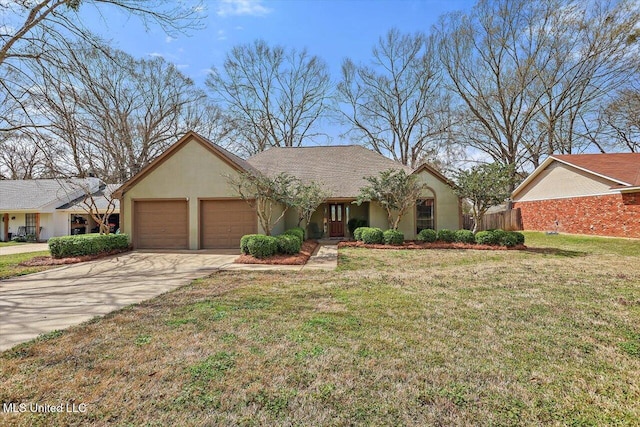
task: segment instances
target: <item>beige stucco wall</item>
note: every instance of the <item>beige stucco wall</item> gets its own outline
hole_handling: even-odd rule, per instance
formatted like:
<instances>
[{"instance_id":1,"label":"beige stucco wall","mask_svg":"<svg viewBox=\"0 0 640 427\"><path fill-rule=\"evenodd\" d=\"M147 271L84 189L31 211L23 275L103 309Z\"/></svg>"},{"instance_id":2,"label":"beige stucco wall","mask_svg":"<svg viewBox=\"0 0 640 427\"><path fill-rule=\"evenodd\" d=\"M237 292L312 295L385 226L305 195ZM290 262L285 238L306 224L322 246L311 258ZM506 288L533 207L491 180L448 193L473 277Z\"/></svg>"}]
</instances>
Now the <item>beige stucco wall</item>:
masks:
<instances>
[{"instance_id":1,"label":"beige stucco wall","mask_svg":"<svg viewBox=\"0 0 640 427\"><path fill-rule=\"evenodd\" d=\"M438 178L430 174L427 170L423 170L418 176L418 180L427 187L424 194L426 198L433 194L435 201L435 227L437 230L444 229L457 230L461 228L461 218L460 201L450 185ZM412 234L415 238L415 219L413 222ZM413 213L415 218L415 209Z\"/></svg>"},{"instance_id":2,"label":"beige stucco wall","mask_svg":"<svg viewBox=\"0 0 640 427\"><path fill-rule=\"evenodd\" d=\"M418 174L418 182L426 186L422 193L422 197L427 198L433 198L435 206L435 227L437 230L444 229L459 230L461 226L460 222L461 218L459 203L459 199L451 187L440 179L430 174L426 169ZM415 207L406 212L399 224L399 230L402 231L406 239L416 239ZM386 212L379 204L372 202L370 205L369 217L371 226L381 228L386 231L388 224Z\"/></svg>"},{"instance_id":3,"label":"beige stucco wall","mask_svg":"<svg viewBox=\"0 0 640 427\"><path fill-rule=\"evenodd\" d=\"M139 181L124 194L121 210L121 225L123 233L131 233L132 227L132 199L177 198L188 198L189 220L189 249L198 249L198 198L238 198L237 192L227 183L226 176L238 173L231 166L195 140L191 139L169 157L160 165Z\"/></svg>"},{"instance_id":4,"label":"beige stucco wall","mask_svg":"<svg viewBox=\"0 0 640 427\"><path fill-rule=\"evenodd\" d=\"M532 201L549 199L611 194L610 188L616 184L615 182L589 174L580 170L556 161L555 161L548 166L522 190L514 197L513 201Z\"/></svg>"}]
</instances>

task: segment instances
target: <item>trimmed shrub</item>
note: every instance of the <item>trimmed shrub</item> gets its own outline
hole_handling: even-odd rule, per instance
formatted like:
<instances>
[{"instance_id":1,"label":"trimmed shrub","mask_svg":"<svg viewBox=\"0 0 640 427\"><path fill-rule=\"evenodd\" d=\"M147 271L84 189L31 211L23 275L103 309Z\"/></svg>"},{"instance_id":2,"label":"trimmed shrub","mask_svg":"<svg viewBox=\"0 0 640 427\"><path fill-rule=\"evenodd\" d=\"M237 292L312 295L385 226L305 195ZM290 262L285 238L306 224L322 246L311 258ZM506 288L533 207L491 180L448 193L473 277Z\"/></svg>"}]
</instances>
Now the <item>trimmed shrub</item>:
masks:
<instances>
[{"instance_id":1,"label":"trimmed shrub","mask_svg":"<svg viewBox=\"0 0 640 427\"><path fill-rule=\"evenodd\" d=\"M383 237L384 243L388 245L401 245L404 241L404 235L402 232L395 230L390 229L385 231L384 230Z\"/></svg>"},{"instance_id":2,"label":"trimmed shrub","mask_svg":"<svg viewBox=\"0 0 640 427\"><path fill-rule=\"evenodd\" d=\"M486 245L493 245L498 244L494 241L495 237L491 231L480 231L475 234L475 240L477 244Z\"/></svg>"},{"instance_id":3,"label":"trimmed shrub","mask_svg":"<svg viewBox=\"0 0 640 427\"><path fill-rule=\"evenodd\" d=\"M293 227L295 228L288 229L282 234L284 234L297 236L300 240L302 243L305 239L305 232L303 228L299 227Z\"/></svg>"},{"instance_id":4,"label":"trimmed shrub","mask_svg":"<svg viewBox=\"0 0 640 427\"><path fill-rule=\"evenodd\" d=\"M284 254L288 254L292 255L300 252L302 242L300 240L297 235L291 234L284 234L276 236L277 242L277 249L278 253Z\"/></svg>"},{"instance_id":5,"label":"trimmed shrub","mask_svg":"<svg viewBox=\"0 0 640 427\"><path fill-rule=\"evenodd\" d=\"M256 236L259 234L249 234L243 236L240 241L240 245L241 253L247 255L249 254L248 243L250 239L254 236Z\"/></svg>"},{"instance_id":6,"label":"trimmed shrub","mask_svg":"<svg viewBox=\"0 0 640 427\"><path fill-rule=\"evenodd\" d=\"M476 243L488 245L498 245L512 247L517 245L524 244L525 236L519 232L510 232L499 229L493 230L483 231L476 233Z\"/></svg>"},{"instance_id":7,"label":"trimmed shrub","mask_svg":"<svg viewBox=\"0 0 640 427\"><path fill-rule=\"evenodd\" d=\"M437 240L440 241L450 243L455 241L455 231L446 229L442 229L437 232Z\"/></svg>"},{"instance_id":8,"label":"trimmed shrub","mask_svg":"<svg viewBox=\"0 0 640 427\"><path fill-rule=\"evenodd\" d=\"M366 244L379 244L383 243L384 239L383 231L379 228L366 227L362 232L362 241Z\"/></svg>"},{"instance_id":9,"label":"trimmed shrub","mask_svg":"<svg viewBox=\"0 0 640 427\"><path fill-rule=\"evenodd\" d=\"M498 245L502 245L502 239L509 233L501 229L495 229L490 231L492 234L494 243L492 244Z\"/></svg>"},{"instance_id":10,"label":"trimmed shrub","mask_svg":"<svg viewBox=\"0 0 640 427\"><path fill-rule=\"evenodd\" d=\"M276 238L272 236L260 235L252 235L248 240L246 244L249 254L257 258L265 258L273 255L277 253L278 249L278 243Z\"/></svg>"},{"instance_id":11,"label":"trimmed shrub","mask_svg":"<svg viewBox=\"0 0 640 427\"><path fill-rule=\"evenodd\" d=\"M126 250L130 247L128 234L111 234L107 235L93 234L82 235L55 237L49 239L48 243L51 254L55 258L60 258L90 255L95 255L109 252L115 250Z\"/></svg>"},{"instance_id":12,"label":"trimmed shrub","mask_svg":"<svg viewBox=\"0 0 640 427\"><path fill-rule=\"evenodd\" d=\"M515 231L509 232L516 237L517 241L517 245L524 245L525 241L525 236L523 233Z\"/></svg>"},{"instance_id":13,"label":"trimmed shrub","mask_svg":"<svg viewBox=\"0 0 640 427\"><path fill-rule=\"evenodd\" d=\"M362 232L369 227L359 227L355 229L353 235L354 239L358 241L362 241Z\"/></svg>"},{"instance_id":14,"label":"trimmed shrub","mask_svg":"<svg viewBox=\"0 0 640 427\"><path fill-rule=\"evenodd\" d=\"M512 247L517 245L518 243L518 237L510 232L506 232L501 238L500 241L500 245L508 247Z\"/></svg>"},{"instance_id":15,"label":"trimmed shrub","mask_svg":"<svg viewBox=\"0 0 640 427\"><path fill-rule=\"evenodd\" d=\"M437 233L435 230L429 229L424 229L419 232L418 236L418 240L426 242L431 243L435 242L437 239Z\"/></svg>"},{"instance_id":16,"label":"trimmed shrub","mask_svg":"<svg viewBox=\"0 0 640 427\"><path fill-rule=\"evenodd\" d=\"M356 229L361 227L365 227L368 225L366 220L364 219L356 218L352 218L348 221L347 225L349 233L349 234L355 238L354 233Z\"/></svg>"},{"instance_id":17,"label":"trimmed shrub","mask_svg":"<svg viewBox=\"0 0 640 427\"><path fill-rule=\"evenodd\" d=\"M475 242L475 237L472 231L468 230L459 230L455 231L455 242L463 243L468 244L474 244Z\"/></svg>"}]
</instances>

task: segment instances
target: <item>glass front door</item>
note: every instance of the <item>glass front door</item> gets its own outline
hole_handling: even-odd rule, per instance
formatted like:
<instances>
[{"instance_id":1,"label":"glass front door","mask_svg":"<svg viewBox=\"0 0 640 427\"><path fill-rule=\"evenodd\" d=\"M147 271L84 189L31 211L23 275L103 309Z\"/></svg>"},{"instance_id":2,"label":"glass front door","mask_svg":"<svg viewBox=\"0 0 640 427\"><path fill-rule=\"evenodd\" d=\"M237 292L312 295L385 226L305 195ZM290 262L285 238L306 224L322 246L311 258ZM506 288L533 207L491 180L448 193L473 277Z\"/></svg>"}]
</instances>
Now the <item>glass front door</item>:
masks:
<instances>
[{"instance_id":1,"label":"glass front door","mask_svg":"<svg viewBox=\"0 0 640 427\"><path fill-rule=\"evenodd\" d=\"M329 237L344 237L344 208L343 204L329 204Z\"/></svg>"}]
</instances>

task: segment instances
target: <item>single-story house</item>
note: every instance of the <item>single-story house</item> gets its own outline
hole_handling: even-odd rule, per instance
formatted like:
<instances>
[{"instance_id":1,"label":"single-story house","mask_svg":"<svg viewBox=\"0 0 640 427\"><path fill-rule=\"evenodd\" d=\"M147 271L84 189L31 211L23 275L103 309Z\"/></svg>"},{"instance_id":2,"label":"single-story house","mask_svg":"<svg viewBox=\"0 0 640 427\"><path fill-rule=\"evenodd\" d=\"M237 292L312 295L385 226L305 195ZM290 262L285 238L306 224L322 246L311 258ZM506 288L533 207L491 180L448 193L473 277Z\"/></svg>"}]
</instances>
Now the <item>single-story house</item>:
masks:
<instances>
[{"instance_id":1,"label":"single-story house","mask_svg":"<svg viewBox=\"0 0 640 427\"><path fill-rule=\"evenodd\" d=\"M311 221L324 237L348 237L347 224L350 218L362 218L372 226L387 228L386 213L375 203L353 204L361 187L367 183L363 178L391 168L401 168L418 176L425 189L415 208L402 219L399 227L408 239L415 238L419 230L425 228L444 229L459 229L461 225L460 201L452 189L452 183L430 166L422 166L414 171L377 153L359 146L272 148L245 160L193 132L189 132L150 164L124 184L116 193L120 200L121 226L122 232L129 233L135 248L160 249L201 249L238 247L242 235L265 231L260 229L255 211L228 182L227 177L244 172L271 174L285 172L303 180L315 180L329 192L329 196L313 215ZM287 211L283 220L277 224L272 233L277 234L298 224L294 212Z\"/></svg>"},{"instance_id":2,"label":"single-story house","mask_svg":"<svg viewBox=\"0 0 640 427\"><path fill-rule=\"evenodd\" d=\"M640 153L551 155L520 185L512 193L513 207L521 210L524 230L554 231L567 233L640 238Z\"/></svg>"},{"instance_id":3,"label":"single-story house","mask_svg":"<svg viewBox=\"0 0 640 427\"><path fill-rule=\"evenodd\" d=\"M96 178L70 179L1 180L0 185L0 240L7 241L16 236L27 236L38 241L45 241L52 237L93 232L97 226L82 201L88 192L92 194L100 213L107 212L108 196L121 185L110 184L106 185ZM115 206L109 220L115 230L119 227L119 199L114 199Z\"/></svg>"}]
</instances>

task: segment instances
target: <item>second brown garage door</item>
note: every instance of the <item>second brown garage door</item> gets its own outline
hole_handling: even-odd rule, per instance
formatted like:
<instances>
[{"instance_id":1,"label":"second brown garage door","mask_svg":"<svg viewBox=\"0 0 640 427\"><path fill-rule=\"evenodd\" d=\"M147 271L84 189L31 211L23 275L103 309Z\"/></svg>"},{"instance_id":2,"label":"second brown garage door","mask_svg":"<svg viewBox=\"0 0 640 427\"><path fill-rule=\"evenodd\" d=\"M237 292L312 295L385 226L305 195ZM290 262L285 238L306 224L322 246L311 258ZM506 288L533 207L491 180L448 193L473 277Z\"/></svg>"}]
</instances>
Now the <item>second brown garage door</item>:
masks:
<instances>
[{"instance_id":1,"label":"second brown garage door","mask_svg":"<svg viewBox=\"0 0 640 427\"><path fill-rule=\"evenodd\" d=\"M141 249L188 249L188 206L186 200L145 200L143 201L134 201L134 247Z\"/></svg>"},{"instance_id":2,"label":"second brown garage door","mask_svg":"<svg viewBox=\"0 0 640 427\"><path fill-rule=\"evenodd\" d=\"M257 232L257 217L255 211L243 200L202 200L200 203L200 214L201 248L205 249L226 248L238 248L242 236L246 234L252 234Z\"/></svg>"}]
</instances>

